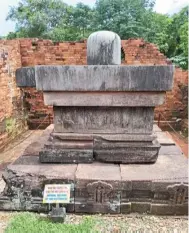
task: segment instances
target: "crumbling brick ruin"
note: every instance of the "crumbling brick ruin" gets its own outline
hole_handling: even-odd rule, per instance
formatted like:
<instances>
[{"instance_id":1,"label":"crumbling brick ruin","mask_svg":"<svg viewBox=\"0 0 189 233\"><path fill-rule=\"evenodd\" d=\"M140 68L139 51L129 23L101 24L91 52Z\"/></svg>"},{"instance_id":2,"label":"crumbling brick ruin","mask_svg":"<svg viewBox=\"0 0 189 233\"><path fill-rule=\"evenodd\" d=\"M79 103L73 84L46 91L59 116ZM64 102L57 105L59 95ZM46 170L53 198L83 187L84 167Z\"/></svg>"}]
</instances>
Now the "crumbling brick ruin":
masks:
<instances>
[{"instance_id":1,"label":"crumbling brick ruin","mask_svg":"<svg viewBox=\"0 0 189 233\"><path fill-rule=\"evenodd\" d=\"M19 39L17 40L0 40L0 84L1 88L0 95L0 148L6 143L10 135L18 134L20 132L26 127L26 120L30 128L36 128L39 124L43 122L42 127L49 125L52 121L52 108L48 106L44 106L42 93L33 88L23 88L20 92L20 89L16 87L15 78L15 72L17 68L36 65L57 65L74 64L81 65L86 64L86 41L76 42L62 42L54 43L50 40L28 39ZM179 68L176 68L174 78L174 89L166 94L166 102L155 110L155 119L159 119L159 112L166 118L160 118L163 120L175 120L178 118L187 118L187 94L188 76L187 72ZM141 39L122 40L122 63L130 65L149 64L149 65L166 64L170 64L170 61L160 52L156 46Z\"/></svg>"}]
</instances>

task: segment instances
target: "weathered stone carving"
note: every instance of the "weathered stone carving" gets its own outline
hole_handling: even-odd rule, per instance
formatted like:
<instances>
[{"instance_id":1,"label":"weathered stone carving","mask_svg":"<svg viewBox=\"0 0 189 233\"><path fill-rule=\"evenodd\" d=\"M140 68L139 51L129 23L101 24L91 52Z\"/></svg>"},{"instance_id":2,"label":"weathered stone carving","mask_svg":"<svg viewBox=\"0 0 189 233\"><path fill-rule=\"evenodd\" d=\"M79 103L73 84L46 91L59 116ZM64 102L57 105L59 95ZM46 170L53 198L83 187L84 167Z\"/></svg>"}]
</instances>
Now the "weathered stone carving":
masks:
<instances>
[{"instance_id":1,"label":"weathered stone carving","mask_svg":"<svg viewBox=\"0 0 189 233\"><path fill-rule=\"evenodd\" d=\"M29 84L34 85L32 74L35 78L36 88L44 92L45 105L53 105L54 117L54 131L51 135L49 142L45 144L39 155L41 163L92 163L94 159L99 161L121 163L154 163L157 159L160 145L153 133L154 108L163 103L166 91L172 89L173 83L173 66L133 66L121 65L121 43L120 38L115 32L101 31L90 34L87 43L87 65L67 66L50 66L43 65L32 68L17 71L17 82L19 86L29 86L26 82L27 76ZM86 134L91 136L90 143L80 140ZM104 134L114 135L114 138L110 139L104 138ZM60 134L63 139L55 137L56 134ZM128 136L123 139L123 135Z\"/></svg>"},{"instance_id":2,"label":"weathered stone carving","mask_svg":"<svg viewBox=\"0 0 189 233\"><path fill-rule=\"evenodd\" d=\"M187 202L188 190L188 185L186 184L180 183L182 184L177 184L168 186L167 189L170 195L170 200L173 205L181 204L185 204L183 203Z\"/></svg>"},{"instance_id":3,"label":"weathered stone carving","mask_svg":"<svg viewBox=\"0 0 189 233\"><path fill-rule=\"evenodd\" d=\"M100 163L72 165L62 164L42 164L38 162L38 156L31 154L29 157L31 146L26 150L28 155L24 154L12 164L8 166L7 170L2 174L6 185L0 196L0 210L10 210L33 211L40 212L49 210L47 205L42 204L42 194L45 184L67 183L71 184L71 199L70 203L66 205L66 212L87 213L110 213L114 214L134 212L167 215L188 215L188 206L187 201L188 195L187 187L188 189L187 179L183 178L181 183L175 184L173 180L173 174L180 174L180 177L187 177L188 172L187 161L186 157L181 154L175 147L175 152L171 149L173 156L161 153L157 162L152 165L146 165L104 164ZM66 139L74 139L91 140L93 136L86 134L80 136L80 134L75 135L54 133L55 139L57 138L63 141ZM115 139L115 135L105 135L104 139ZM131 140L133 138L127 135L122 135L122 139ZM42 147L40 145L35 153L40 151ZM164 146L167 150L172 146ZM149 136L148 140L151 140L151 136ZM160 182L160 176L162 179Z\"/></svg>"},{"instance_id":4,"label":"weathered stone carving","mask_svg":"<svg viewBox=\"0 0 189 233\"><path fill-rule=\"evenodd\" d=\"M112 185L102 181L95 181L97 182L89 183L87 186L87 191L89 195L88 202L97 203L104 203L108 202L110 193L111 193L113 189Z\"/></svg>"}]
</instances>

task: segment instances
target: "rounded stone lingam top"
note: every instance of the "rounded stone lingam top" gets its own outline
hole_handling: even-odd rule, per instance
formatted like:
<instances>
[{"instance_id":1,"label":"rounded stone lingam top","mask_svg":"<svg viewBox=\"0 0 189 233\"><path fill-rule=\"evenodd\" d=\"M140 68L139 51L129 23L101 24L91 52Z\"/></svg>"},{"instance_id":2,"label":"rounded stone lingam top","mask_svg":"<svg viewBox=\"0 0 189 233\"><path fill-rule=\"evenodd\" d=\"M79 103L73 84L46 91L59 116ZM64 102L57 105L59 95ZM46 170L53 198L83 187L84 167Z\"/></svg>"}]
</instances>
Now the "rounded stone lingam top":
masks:
<instances>
[{"instance_id":1,"label":"rounded stone lingam top","mask_svg":"<svg viewBox=\"0 0 189 233\"><path fill-rule=\"evenodd\" d=\"M90 65L120 65L121 63L121 42L120 38L116 33L109 31L99 31L92 33L89 37L87 41L87 64Z\"/></svg>"}]
</instances>

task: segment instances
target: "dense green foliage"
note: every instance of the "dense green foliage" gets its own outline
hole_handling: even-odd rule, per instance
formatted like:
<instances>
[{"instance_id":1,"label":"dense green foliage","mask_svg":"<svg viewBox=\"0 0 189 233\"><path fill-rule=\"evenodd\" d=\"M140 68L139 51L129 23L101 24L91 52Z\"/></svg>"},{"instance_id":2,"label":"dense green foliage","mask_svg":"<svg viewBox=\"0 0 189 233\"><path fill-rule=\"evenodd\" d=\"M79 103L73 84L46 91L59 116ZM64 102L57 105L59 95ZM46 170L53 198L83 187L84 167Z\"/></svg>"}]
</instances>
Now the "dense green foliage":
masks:
<instances>
[{"instance_id":1,"label":"dense green foliage","mask_svg":"<svg viewBox=\"0 0 189 233\"><path fill-rule=\"evenodd\" d=\"M188 7L183 8L180 12L171 16L160 14L153 12L154 0L97 0L95 5L92 9L87 5L79 3L74 7L66 4L61 0L20 0L19 6L11 8L7 17L7 20L12 20L16 22L16 32L9 33L7 37L9 39L24 37L34 37L51 39L54 41L73 41L87 38L91 32L99 30L110 30L119 34L121 39L136 38L143 38L148 41L157 44L160 50L176 64L180 65L182 68L187 69L188 64L187 60L188 54Z\"/></svg>"}]
</instances>

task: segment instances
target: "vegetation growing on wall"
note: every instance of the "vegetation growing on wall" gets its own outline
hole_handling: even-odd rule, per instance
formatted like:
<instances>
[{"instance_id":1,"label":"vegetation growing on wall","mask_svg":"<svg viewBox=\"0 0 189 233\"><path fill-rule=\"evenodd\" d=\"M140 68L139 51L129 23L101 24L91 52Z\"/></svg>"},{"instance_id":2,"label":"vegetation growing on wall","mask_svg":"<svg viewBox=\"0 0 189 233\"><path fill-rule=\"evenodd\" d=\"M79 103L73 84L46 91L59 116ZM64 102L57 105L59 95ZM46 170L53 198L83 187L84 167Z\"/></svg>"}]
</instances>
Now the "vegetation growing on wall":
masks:
<instances>
[{"instance_id":1,"label":"vegetation growing on wall","mask_svg":"<svg viewBox=\"0 0 189 233\"><path fill-rule=\"evenodd\" d=\"M8 118L5 120L6 127L6 131L8 134L12 134L11 135L16 133L16 119L14 118Z\"/></svg>"},{"instance_id":2,"label":"vegetation growing on wall","mask_svg":"<svg viewBox=\"0 0 189 233\"><path fill-rule=\"evenodd\" d=\"M172 16L160 14L153 12L154 0L97 0L95 5L92 9L87 5L79 3L74 7L66 4L61 0L44 0L40 1L36 0L20 0L18 6L11 8L7 17L7 20L11 20L16 22L16 31L8 34L7 38L10 39L23 37L51 39L55 41L73 41L87 38L90 33L97 30L111 30L119 34L121 39L136 38L143 38L147 41L157 44L160 50L176 64L187 70L188 64L188 7L183 8L180 12Z\"/></svg>"}]
</instances>

